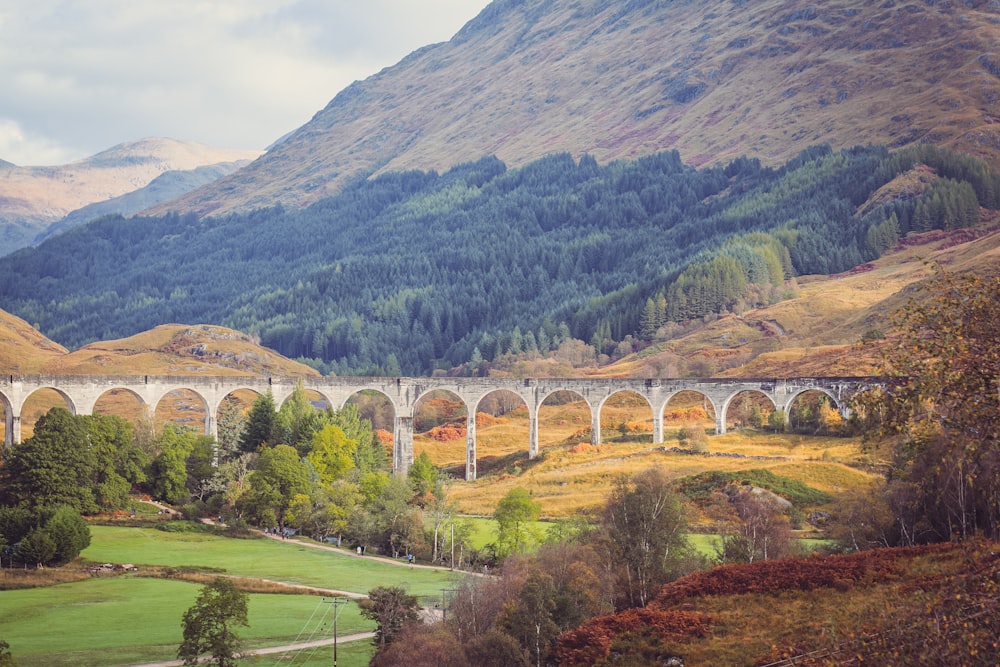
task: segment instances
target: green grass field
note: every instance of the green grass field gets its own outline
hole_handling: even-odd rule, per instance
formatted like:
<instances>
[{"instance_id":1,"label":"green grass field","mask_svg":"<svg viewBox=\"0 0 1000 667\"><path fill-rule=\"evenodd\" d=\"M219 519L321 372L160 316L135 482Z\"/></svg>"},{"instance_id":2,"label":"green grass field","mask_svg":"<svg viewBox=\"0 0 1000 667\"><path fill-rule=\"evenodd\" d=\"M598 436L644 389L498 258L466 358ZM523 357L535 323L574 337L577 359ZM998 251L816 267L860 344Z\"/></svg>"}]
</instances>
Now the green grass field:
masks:
<instances>
[{"instance_id":1,"label":"green grass field","mask_svg":"<svg viewBox=\"0 0 1000 667\"><path fill-rule=\"evenodd\" d=\"M434 597L440 595L440 589L451 587L459 573L393 565L371 558L355 558L344 551L340 553L298 544L294 541L285 542L267 539L235 539L202 533L174 533L146 528L92 526L92 543L80 556L94 562L128 563L159 566L212 568L221 573L319 587L343 592L365 594L376 586L404 586L409 593L423 597Z\"/></svg>"},{"instance_id":2,"label":"green grass field","mask_svg":"<svg viewBox=\"0 0 1000 667\"><path fill-rule=\"evenodd\" d=\"M0 636L10 643L12 652L22 667L74 665L87 666L122 665L175 658L177 648L182 638L181 619L184 611L195 602L200 586L184 582L128 576L95 579L49 587L1 592L4 612L0 619ZM305 629L300 641L329 638L333 635L331 605L324 604L322 597L301 595L251 594L249 605L249 627L236 629L249 648L293 643ZM338 620L338 635L373 630L373 623L361 617L356 604L351 603L341 608ZM268 656L263 656L258 664L267 664ZM326 623L318 623L325 613Z\"/></svg>"},{"instance_id":3,"label":"green grass field","mask_svg":"<svg viewBox=\"0 0 1000 667\"><path fill-rule=\"evenodd\" d=\"M84 581L41 588L0 591L0 635L22 667L75 665L88 666L124 665L174 658L181 639L181 617L197 598L199 584L129 575L92 578ZM285 542L261 539L241 540L195 532L173 533L147 528L92 526L92 544L81 555L89 561L143 565L202 569L229 575L258 578L363 594L377 585L401 585L428 605L436 603L442 589L454 587L460 573L401 566ZM249 627L238 630L250 649L333 637L331 606L316 595L251 594ZM372 630L375 625L360 616L356 603L341 607L337 633L341 635ZM366 665L373 650L368 640L340 647L339 663L348 667ZM332 646L306 650L293 661L297 665L331 664ZM276 655L260 656L253 664L290 664ZM325 613L326 623L318 623Z\"/></svg>"}]
</instances>

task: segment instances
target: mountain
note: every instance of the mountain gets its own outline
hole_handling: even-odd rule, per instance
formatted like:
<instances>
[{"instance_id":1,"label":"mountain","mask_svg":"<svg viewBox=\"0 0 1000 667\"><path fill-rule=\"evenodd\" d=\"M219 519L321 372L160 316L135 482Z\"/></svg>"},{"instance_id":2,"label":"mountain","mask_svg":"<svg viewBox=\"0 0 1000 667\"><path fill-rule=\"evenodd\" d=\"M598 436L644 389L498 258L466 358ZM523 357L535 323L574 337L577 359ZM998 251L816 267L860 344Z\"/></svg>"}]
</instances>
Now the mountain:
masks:
<instances>
[{"instance_id":1,"label":"mountain","mask_svg":"<svg viewBox=\"0 0 1000 667\"><path fill-rule=\"evenodd\" d=\"M21 374L93 375L270 375L294 377L318 375L315 370L286 358L257 344L247 335L219 326L166 324L125 339L96 342L71 352L46 338L26 322L0 309L0 368L4 373Z\"/></svg>"},{"instance_id":2,"label":"mountain","mask_svg":"<svg viewBox=\"0 0 1000 667\"><path fill-rule=\"evenodd\" d=\"M510 368L499 364L495 372L539 376L583 373L592 377L644 377L675 376L687 368L700 368L704 374L737 377L849 376L876 373L880 345L858 346L868 332L888 333L886 314L904 306L912 286L932 276L935 266L947 266L952 271L989 271L1000 265L1000 215L994 213L977 230L933 231L911 236L883 257L854 271L839 275L803 277L797 281L795 294L776 304L689 325L687 330L600 368L589 366L569 369L559 353L545 358L510 358ZM31 374L226 374L237 371L267 375L316 375L314 370L255 344L251 338L234 330L213 326L163 325L121 340L95 342L71 352L49 340L24 321L0 309L0 368L3 372Z\"/></svg>"},{"instance_id":3,"label":"mountain","mask_svg":"<svg viewBox=\"0 0 1000 667\"><path fill-rule=\"evenodd\" d=\"M420 48L397 64L341 91L322 111L244 170L149 211L157 215L169 210L210 214L275 205L301 207L337 192L354 178L407 169L442 170L492 154L513 168L553 153L590 154L600 163L676 149L685 163L697 166L724 163L744 154L770 165L781 164L812 144L825 143L837 148L870 143L898 148L922 141L948 146L997 164L1000 159L1000 128L995 119L1000 93L1000 7L988 0L956 2L896 1L871 3L837 0L817 4L794 0L733 1L708 4L677 0L582 0L575 2L540 0L495 0L448 42Z\"/></svg>"},{"instance_id":4,"label":"mountain","mask_svg":"<svg viewBox=\"0 0 1000 667\"><path fill-rule=\"evenodd\" d=\"M167 201L227 175L250 163L248 159L234 162L221 163L198 167L188 170L173 170L164 172L157 176L147 185L137 190L103 201L93 203L72 212L61 220L50 225L33 241L33 245L73 227L81 225L102 216L115 215L129 216L163 201Z\"/></svg>"},{"instance_id":5,"label":"mountain","mask_svg":"<svg viewBox=\"0 0 1000 667\"><path fill-rule=\"evenodd\" d=\"M0 164L0 256L30 244L52 224L74 211L92 203L105 201L147 186L154 178L168 171L189 170L204 166L250 160L258 156L259 152L212 148L203 144L158 138L149 138L118 145L88 158L62 166L20 167L7 162Z\"/></svg>"},{"instance_id":6,"label":"mountain","mask_svg":"<svg viewBox=\"0 0 1000 667\"><path fill-rule=\"evenodd\" d=\"M223 187L227 195L206 206L131 219L108 216L0 260L0 304L68 348L135 334L167 322L210 322L253 334L266 346L325 372L407 374L491 371L532 350L546 356L575 341L601 363L677 340L702 324L735 322L733 332L720 332L721 349L753 338L739 327L774 334L740 351L697 362L677 371L704 375L776 350L774 341L802 329L780 317L748 321L746 313L791 300L812 276L858 272L904 240L932 231L976 230L1000 208L1000 174L990 168L988 104L997 84L990 55L1000 16L993 3L884 3L878 7L835 2L818 9L796 3L582 2L572 3L495 2L447 43L431 46L338 95L322 112L246 168L156 210L178 209ZM840 327L804 345L847 345L879 328ZM653 153L665 141L676 148Z\"/></svg>"}]
</instances>

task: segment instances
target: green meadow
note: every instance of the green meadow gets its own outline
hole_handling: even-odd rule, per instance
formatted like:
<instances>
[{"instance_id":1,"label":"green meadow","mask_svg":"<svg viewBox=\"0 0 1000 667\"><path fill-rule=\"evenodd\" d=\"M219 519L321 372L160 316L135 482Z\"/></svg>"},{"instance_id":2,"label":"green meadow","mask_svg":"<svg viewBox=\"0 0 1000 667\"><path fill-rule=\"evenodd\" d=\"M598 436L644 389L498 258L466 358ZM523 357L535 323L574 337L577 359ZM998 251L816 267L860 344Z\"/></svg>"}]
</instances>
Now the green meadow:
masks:
<instances>
[{"instance_id":1,"label":"green meadow","mask_svg":"<svg viewBox=\"0 0 1000 667\"><path fill-rule=\"evenodd\" d=\"M126 665L174 658L182 636L181 619L184 611L194 603L201 586L181 581L145 578L128 575L95 579L35 589L3 591L0 595L4 612L0 620L0 634L11 646L11 651L21 665L86 666ZM317 596L269 594L250 594L249 627L236 629L250 647L280 645L300 641L331 638L333 634L331 606ZM340 608L337 633L344 635L373 630L373 623L360 616L357 605L352 602ZM266 665L266 655L259 660Z\"/></svg>"},{"instance_id":2,"label":"green meadow","mask_svg":"<svg viewBox=\"0 0 1000 667\"><path fill-rule=\"evenodd\" d=\"M0 591L0 637L10 644L11 651L22 667L75 665L88 666L128 665L174 658L182 636L181 617L196 599L201 585L175 580L149 578L132 574L97 577L78 582L31 589ZM92 543L81 556L92 562L132 563L140 567L157 566L270 580L363 594L377 585L402 586L431 605L439 598L441 589L453 587L460 573L399 565L280 541L261 539L235 539L197 532L174 533L148 528L92 526ZM250 594L249 627L237 629L250 649L333 637L332 608L320 595ZM361 617L356 604L352 602L339 609L338 636L373 630L375 624ZM366 665L373 649L367 639L338 647L339 663L348 667ZM331 664L333 646L304 650L293 660L296 665ZM278 654L257 657L252 664L290 664Z\"/></svg>"},{"instance_id":3,"label":"green meadow","mask_svg":"<svg viewBox=\"0 0 1000 667\"><path fill-rule=\"evenodd\" d=\"M235 539L202 532L167 532L150 528L133 528L92 526L92 544L80 555L90 561L174 567L202 568L223 574L272 580L292 584L312 586L348 593L365 594L376 586L403 586L410 594L436 599L442 588L449 588L460 574L448 571L391 564L375 558L357 558L345 550L320 549L300 544L294 540L284 541L268 539Z\"/></svg>"}]
</instances>

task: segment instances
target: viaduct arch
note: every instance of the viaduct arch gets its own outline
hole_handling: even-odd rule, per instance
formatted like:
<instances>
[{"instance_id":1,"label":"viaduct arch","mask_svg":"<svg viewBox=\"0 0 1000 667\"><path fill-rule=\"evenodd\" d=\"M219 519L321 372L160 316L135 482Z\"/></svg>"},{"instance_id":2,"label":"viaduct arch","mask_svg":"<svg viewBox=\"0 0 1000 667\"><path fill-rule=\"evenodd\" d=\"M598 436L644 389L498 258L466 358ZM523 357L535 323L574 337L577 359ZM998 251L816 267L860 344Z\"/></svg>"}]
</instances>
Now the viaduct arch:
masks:
<instances>
[{"instance_id":1,"label":"viaduct arch","mask_svg":"<svg viewBox=\"0 0 1000 667\"><path fill-rule=\"evenodd\" d=\"M249 390L262 395L270 391L277 405L283 404L301 381L303 388L317 392L335 409L343 407L352 395L371 389L386 396L394 408L393 471L405 474L413 461L413 416L418 399L432 390L446 390L462 399L467 410L466 480L476 479L476 435L475 416L481 400L497 390L508 390L523 399L529 413L529 459L538 456L538 410L546 398L558 391L571 391L582 397L591 411L591 444L601 444L601 408L612 395L626 390L642 396L652 408L654 430L653 441L658 444L664 442L663 413L670 398L683 391L694 391L704 396L714 408L717 435L726 433L726 412L732 400L743 391L764 394L777 408L788 412L794 399L806 391L821 391L846 416L848 398L863 388L884 383L880 378L850 377L775 379L718 378L700 379L621 379L517 378L320 377L172 376L84 376L0 375L0 402L6 414L5 445L21 442L21 415L26 400L37 390L49 388L61 394L73 414L92 414L96 402L106 392L117 389L131 391L144 405L155 407L161 399L174 390L189 390L205 403L204 434L217 436L216 414L224 398L236 390Z\"/></svg>"}]
</instances>

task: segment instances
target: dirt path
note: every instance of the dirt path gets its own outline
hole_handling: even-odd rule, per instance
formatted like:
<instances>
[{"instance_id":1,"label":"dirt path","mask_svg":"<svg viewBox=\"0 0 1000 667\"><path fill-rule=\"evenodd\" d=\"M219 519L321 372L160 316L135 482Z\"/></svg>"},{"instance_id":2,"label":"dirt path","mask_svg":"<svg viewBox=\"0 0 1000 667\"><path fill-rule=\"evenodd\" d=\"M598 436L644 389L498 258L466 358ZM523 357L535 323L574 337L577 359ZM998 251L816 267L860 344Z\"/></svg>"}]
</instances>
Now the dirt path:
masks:
<instances>
[{"instance_id":1,"label":"dirt path","mask_svg":"<svg viewBox=\"0 0 1000 667\"><path fill-rule=\"evenodd\" d=\"M331 646L335 643L333 638L278 646L268 647L247 651L245 655L250 656L256 656L288 652L320 647ZM366 632L337 637L337 645L373 638L374 632ZM127 667L177 667L185 664L180 660L173 660L149 663L138 663ZM208 661L207 657L204 661Z\"/></svg>"}]
</instances>

